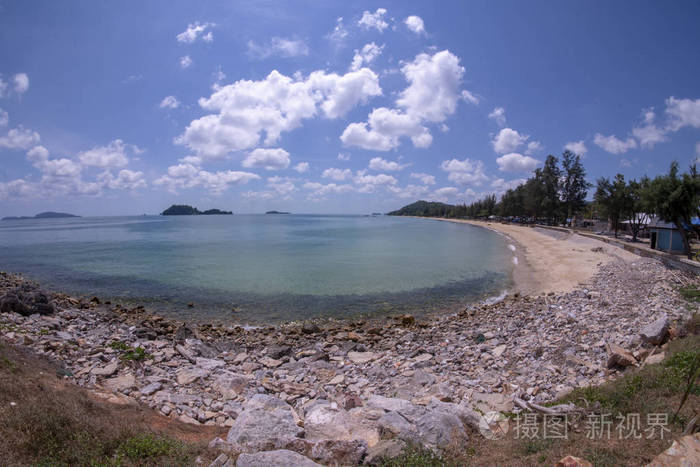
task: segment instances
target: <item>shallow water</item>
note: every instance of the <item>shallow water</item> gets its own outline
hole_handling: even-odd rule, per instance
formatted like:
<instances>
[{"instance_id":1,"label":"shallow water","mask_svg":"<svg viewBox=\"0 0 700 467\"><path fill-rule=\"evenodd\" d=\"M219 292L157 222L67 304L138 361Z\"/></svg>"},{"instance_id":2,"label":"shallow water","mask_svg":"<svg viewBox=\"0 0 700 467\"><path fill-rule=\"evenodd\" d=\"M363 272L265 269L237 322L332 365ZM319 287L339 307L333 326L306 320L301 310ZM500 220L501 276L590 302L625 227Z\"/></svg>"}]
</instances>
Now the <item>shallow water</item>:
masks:
<instances>
[{"instance_id":1,"label":"shallow water","mask_svg":"<svg viewBox=\"0 0 700 467\"><path fill-rule=\"evenodd\" d=\"M487 230L463 224L394 217L295 215L235 215L231 216L154 216L14 220L0 222L0 269L24 273L50 287L66 291L142 303L160 312L184 318L265 323L316 317L343 317L405 311L416 313L450 309L495 294L510 286L511 256L505 238ZM195 308L186 307L189 302L195 302Z\"/></svg>"}]
</instances>

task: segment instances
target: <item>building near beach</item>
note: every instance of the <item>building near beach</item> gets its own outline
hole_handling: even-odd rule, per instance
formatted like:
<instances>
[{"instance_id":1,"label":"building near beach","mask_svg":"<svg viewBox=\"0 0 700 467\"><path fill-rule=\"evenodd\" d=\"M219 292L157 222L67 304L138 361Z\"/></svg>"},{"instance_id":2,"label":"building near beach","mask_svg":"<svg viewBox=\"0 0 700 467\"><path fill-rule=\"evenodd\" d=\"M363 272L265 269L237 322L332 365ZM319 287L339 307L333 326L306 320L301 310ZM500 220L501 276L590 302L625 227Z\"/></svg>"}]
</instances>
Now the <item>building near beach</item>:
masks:
<instances>
[{"instance_id":1,"label":"building near beach","mask_svg":"<svg viewBox=\"0 0 700 467\"><path fill-rule=\"evenodd\" d=\"M682 237L680 232L673 223L665 222L656 216L648 225L650 236L650 244L651 248L672 253L683 253L684 249Z\"/></svg>"}]
</instances>

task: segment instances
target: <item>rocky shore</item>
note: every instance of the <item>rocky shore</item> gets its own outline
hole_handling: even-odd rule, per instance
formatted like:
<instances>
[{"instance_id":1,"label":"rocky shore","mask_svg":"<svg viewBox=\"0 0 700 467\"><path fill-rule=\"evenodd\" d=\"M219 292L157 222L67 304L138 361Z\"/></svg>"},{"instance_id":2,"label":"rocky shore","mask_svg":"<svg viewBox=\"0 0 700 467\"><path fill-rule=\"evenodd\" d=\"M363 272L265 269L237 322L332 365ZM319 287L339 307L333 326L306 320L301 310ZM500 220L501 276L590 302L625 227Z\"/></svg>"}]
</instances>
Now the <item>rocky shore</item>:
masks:
<instances>
[{"instance_id":1,"label":"rocky shore","mask_svg":"<svg viewBox=\"0 0 700 467\"><path fill-rule=\"evenodd\" d=\"M569 393L575 387L602 384L626 369L662 359L665 341L675 333L675 325L692 313L676 290L681 285L698 284L698 279L667 268L657 261L639 258L632 261L618 260L601 265L596 275L570 292L535 296L512 295L495 304L475 304L454 315L418 320L404 314L379 321L310 322L251 329L235 326L188 325L147 313L143 307L124 308L92 299L42 292L38 285L12 274L0 273L0 335L4 341L28 348L62 365L65 377L115 402L144 404L188 423L230 427L227 439L211 442L223 452L213 465L233 465L233 454L241 453L235 465L352 465L399 453L406 442L415 442L438 450L461 443L484 422L481 415L490 411L518 412L517 400L540 404Z\"/></svg>"}]
</instances>

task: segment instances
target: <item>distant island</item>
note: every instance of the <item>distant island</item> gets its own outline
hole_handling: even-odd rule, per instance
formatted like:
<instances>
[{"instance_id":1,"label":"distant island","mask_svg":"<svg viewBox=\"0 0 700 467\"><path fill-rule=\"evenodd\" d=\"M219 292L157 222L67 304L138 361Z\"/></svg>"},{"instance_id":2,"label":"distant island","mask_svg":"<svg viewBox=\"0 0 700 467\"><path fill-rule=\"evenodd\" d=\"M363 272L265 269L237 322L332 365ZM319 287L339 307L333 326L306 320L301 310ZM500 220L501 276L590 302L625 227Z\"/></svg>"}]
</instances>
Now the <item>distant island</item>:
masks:
<instances>
[{"instance_id":1,"label":"distant island","mask_svg":"<svg viewBox=\"0 0 700 467\"><path fill-rule=\"evenodd\" d=\"M398 210L387 213L387 215L394 216L409 216L442 217L447 217L449 212L454 208L454 206L439 202L429 202L421 200L403 207Z\"/></svg>"},{"instance_id":2,"label":"distant island","mask_svg":"<svg viewBox=\"0 0 700 467\"><path fill-rule=\"evenodd\" d=\"M230 211L225 211L217 209L211 209L203 211L199 211L196 207L194 207L187 205L172 205L160 214L165 216L186 215L231 215L234 213Z\"/></svg>"},{"instance_id":3,"label":"distant island","mask_svg":"<svg viewBox=\"0 0 700 467\"><path fill-rule=\"evenodd\" d=\"M268 211L264 214L290 214L290 212L285 212L273 210L269 211Z\"/></svg>"},{"instance_id":4,"label":"distant island","mask_svg":"<svg viewBox=\"0 0 700 467\"><path fill-rule=\"evenodd\" d=\"M53 212L49 211L47 212L43 212L36 215L32 217L30 216L12 216L4 217L0 220L12 220L35 219L67 218L78 217L82 217L77 215L67 213L57 212Z\"/></svg>"}]
</instances>

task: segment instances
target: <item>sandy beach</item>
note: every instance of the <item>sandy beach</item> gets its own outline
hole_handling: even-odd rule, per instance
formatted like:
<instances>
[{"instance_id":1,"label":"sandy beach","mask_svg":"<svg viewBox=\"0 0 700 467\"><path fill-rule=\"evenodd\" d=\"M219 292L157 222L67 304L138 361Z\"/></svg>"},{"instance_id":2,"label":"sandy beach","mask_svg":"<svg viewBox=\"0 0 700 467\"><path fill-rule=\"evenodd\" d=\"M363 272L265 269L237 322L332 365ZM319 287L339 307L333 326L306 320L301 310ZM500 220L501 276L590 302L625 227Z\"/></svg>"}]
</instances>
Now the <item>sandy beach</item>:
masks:
<instances>
[{"instance_id":1,"label":"sandy beach","mask_svg":"<svg viewBox=\"0 0 700 467\"><path fill-rule=\"evenodd\" d=\"M518 260L514 270L515 290L525 295L534 295L542 293L560 293L572 291L577 285L587 281L598 271L599 267L612 261L636 261L637 256L620 248L579 235L536 227L457 219L437 219L444 221L468 224L489 229L507 236L516 248L514 253Z\"/></svg>"}]
</instances>

